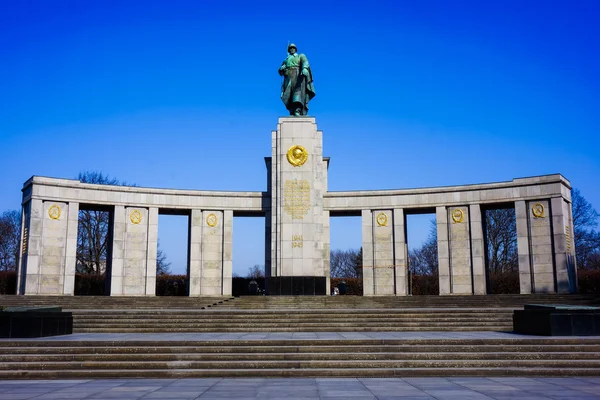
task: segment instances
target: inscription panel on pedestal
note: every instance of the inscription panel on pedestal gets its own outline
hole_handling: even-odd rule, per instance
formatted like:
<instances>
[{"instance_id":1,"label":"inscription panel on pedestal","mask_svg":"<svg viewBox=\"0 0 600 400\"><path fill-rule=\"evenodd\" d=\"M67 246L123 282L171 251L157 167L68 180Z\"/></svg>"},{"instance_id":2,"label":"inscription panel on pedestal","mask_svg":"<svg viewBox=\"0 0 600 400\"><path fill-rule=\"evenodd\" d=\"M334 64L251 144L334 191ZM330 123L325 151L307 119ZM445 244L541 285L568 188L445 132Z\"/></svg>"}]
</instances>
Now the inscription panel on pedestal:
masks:
<instances>
[{"instance_id":1,"label":"inscription panel on pedestal","mask_svg":"<svg viewBox=\"0 0 600 400\"><path fill-rule=\"evenodd\" d=\"M296 179L292 180L286 180L284 186L284 209L286 213L292 217L292 219L303 219L310 209L310 183L306 180L299 180Z\"/></svg>"}]
</instances>

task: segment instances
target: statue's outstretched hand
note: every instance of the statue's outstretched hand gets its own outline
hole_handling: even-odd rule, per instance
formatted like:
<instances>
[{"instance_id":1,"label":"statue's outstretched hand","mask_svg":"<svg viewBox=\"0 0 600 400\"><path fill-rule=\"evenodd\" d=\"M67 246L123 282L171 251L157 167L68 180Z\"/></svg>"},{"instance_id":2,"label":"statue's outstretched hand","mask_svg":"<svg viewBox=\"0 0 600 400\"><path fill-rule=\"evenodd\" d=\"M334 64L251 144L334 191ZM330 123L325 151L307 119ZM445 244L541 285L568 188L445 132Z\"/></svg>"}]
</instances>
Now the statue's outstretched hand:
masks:
<instances>
[{"instance_id":1,"label":"statue's outstretched hand","mask_svg":"<svg viewBox=\"0 0 600 400\"><path fill-rule=\"evenodd\" d=\"M304 68L302 71L302 76L303 74L306 78L307 77L309 76L309 72L308 69Z\"/></svg>"}]
</instances>

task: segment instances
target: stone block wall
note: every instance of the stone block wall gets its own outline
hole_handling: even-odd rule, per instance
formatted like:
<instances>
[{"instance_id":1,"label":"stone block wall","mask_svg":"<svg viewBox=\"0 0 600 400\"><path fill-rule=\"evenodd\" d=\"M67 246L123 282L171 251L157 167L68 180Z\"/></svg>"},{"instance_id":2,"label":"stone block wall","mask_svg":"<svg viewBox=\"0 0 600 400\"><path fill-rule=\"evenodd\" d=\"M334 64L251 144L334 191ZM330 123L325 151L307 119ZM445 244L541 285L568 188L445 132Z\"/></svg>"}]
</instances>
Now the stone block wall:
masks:
<instances>
[{"instance_id":1,"label":"stone block wall","mask_svg":"<svg viewBox=\"0 0 600 400\"><path fill-rule=\"evenodd\" d=\"M448 225L449 250L451 294L472 294L473 290L470 237L469 228L469 211L468 207L450 207L448 210Z\"/></svg>"},{"instance_id":2,"label":"stone block wall","mask_svg":"<svg viewBox=\"0 0 600 400\"><path fill-rule=\"evenodd\" d=\"M375 210L362 210L363 264L363 295L368 296L408 295L408 276L407 272L408 262L408 257L405 230L405 217L402 209L379 209Z\"/></svg>"},{"instance_id":3,"label":"stone block wall","mask_svg":"<svg viewBox=\"0 0 600 400\"><path fill-rule=\"evenodd\" d=\"M408 250L406 234L406 221L404 211L403 209L393 209L394 249L394 269L396 282L395 285L395 295L403 296L408 294Z\"/></svg>"},{"instance_id":4,"label":"stone block wall","mask_svg":"<svg viewBox=\"0 0 600 400\"><path fill-rule=\"evenodd\" d=\"M481 206L479 205L469 205L470 235L471 257L473 276L473 294L478 295L485 295L487 292L485 257L485 247L484 230Z\"/></svg>"},{"instance_id":5,"label":"stone block wall","mask_svg":"<svg viewBox=\"0 0 600 400\"><path fill-rule=\"evenodd\" d=\"M121 207L117 206L114 211L111 275L111 296L138 296L153 295L155 291L155 286L148 287L149 282L155 282L156 270L157 226L158 213L156 209L151 209L136 207ZM148 264L149 260L154 260L154 264ZM155 252L150 255L150 248ZM148 242L151 237L153 242Z\"/></svg>"},{"instance_id":6,"label":"stone block wall","mask_svg":"<svg viewBox=\"0 0 600 400\"><path fill-rule=\"evenodd\" d=\"M288 117L279 119L278 129L272 133L272 154L270 167L272 195L271 200L271 216L267 222L271 227L270 266L267 266L269 276L326 276L326 267L323 253L328 240L324 239L326 230L323 208L323 197L326 190L326 164L322 155L322 132L317 130L314 118L306 117Z\"/></svg>"},{"instance_id":7,"label":"stone block wall","mask_svg":"<svg viewBox=\"0 0 600 400\"><path fill-rule=\"evenodd\" d=\"M551 293L556 291L553 259L553 251L551 219L549 213L549 202L544 200L528 201L529 229L530 247L535 293ZM534 214L536 209L542 210L539 215Z\"/></svg>"},{"instance_id":8,"label":"stone block wall","mask_svg":"<svg viewBox=\"0 0 600 400\"><path fill-rule=\"evenodd\" d=\"M440 207L436 207L436 221L437 235L438 257L439 290L439 295L446 295L451 294L451 280L450 257L450 245L448 221L448 210L442 206Z\"/></svg>"},{"instance_id":9,"label":"stone block wall","mask_svg":"<svg viewBox=\"0 0 600 400\"><path fill-rule=\"evenodd\" d=\"M22 255L19 268L19 294L58 295L73 295L76 257L78 212L79 208L78 203L73 202L69 203L56 201L44 201L33 199L23 207L24 217L21 242L22 246Z\"/></svg>"}]
</instances>

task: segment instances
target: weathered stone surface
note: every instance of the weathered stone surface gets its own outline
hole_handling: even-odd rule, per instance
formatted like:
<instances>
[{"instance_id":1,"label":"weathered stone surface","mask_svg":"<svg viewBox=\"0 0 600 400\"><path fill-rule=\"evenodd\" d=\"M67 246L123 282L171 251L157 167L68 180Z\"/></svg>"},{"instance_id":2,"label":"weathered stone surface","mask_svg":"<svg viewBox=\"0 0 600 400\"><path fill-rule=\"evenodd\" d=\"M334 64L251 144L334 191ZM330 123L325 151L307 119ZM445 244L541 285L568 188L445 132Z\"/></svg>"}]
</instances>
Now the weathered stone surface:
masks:
<instances>
[{"instance_id":1,"label":"weathered stone surface","mask_svg":"<svg viewBox=\"0 0 600 400\"><path fill-rule=\"evenodd\" d=\"M73 294L77 243L77 219L80 203L114 208L112 226L111 295L153 296L155 291L159 209L177 210L190 216L189 249L189 292L191 296L231 294L233 214L237 212L265 216L265 257L267 275L276 277L297 276L329 277L330 228L329 217L339 215L362 215L363 286L365 295L408 295L408 254L405 231L407 213L436 211L440 294L482 294L486 293L484 230L481 209L498 204L515 203L520 284L521 293L574 292L576 279L570 189L570 184L561 174L515 179L509 182L432 188L371 191L328 192L328 159L323 157L322 135L312 117L286 117L279 119L277 130L272 132L272 155L266 159L268 176L266 192L218 192L164 189L86 184L78 181L34 176L25 183L23 190L22 256L18 268L18 292L22 294ZM461 212L462 218L452 218L454 212ZM140 213L132 219L133 211Z\"/></svg>"}]
</instances>

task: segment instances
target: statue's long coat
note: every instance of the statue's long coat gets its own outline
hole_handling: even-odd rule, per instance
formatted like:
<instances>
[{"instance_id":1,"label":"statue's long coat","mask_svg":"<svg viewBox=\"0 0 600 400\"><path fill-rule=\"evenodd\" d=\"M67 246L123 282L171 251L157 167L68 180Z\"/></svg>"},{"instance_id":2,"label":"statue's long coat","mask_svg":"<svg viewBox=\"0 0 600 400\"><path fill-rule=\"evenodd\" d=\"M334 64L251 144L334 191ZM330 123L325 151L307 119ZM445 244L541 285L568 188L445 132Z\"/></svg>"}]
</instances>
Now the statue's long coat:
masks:
<instances>
[{"instance_id":1,"label":"statue's long coat","mask_svg":"<svg viewBox=\"0 0 600 400\"><path fill-rule=\"evenodd\" d=\"M287 109L293 114L296 104L300 103L302 107L302 115L307 115L309 102L315 95L312 73L310 67L307 68L309 73L307 77L301 74L303 66L302 65L298 68L290 68L285 71L281 94L281 98ZM306 58L304 55L300 55L302 57Z\"/></svg>"}]
</instances>

